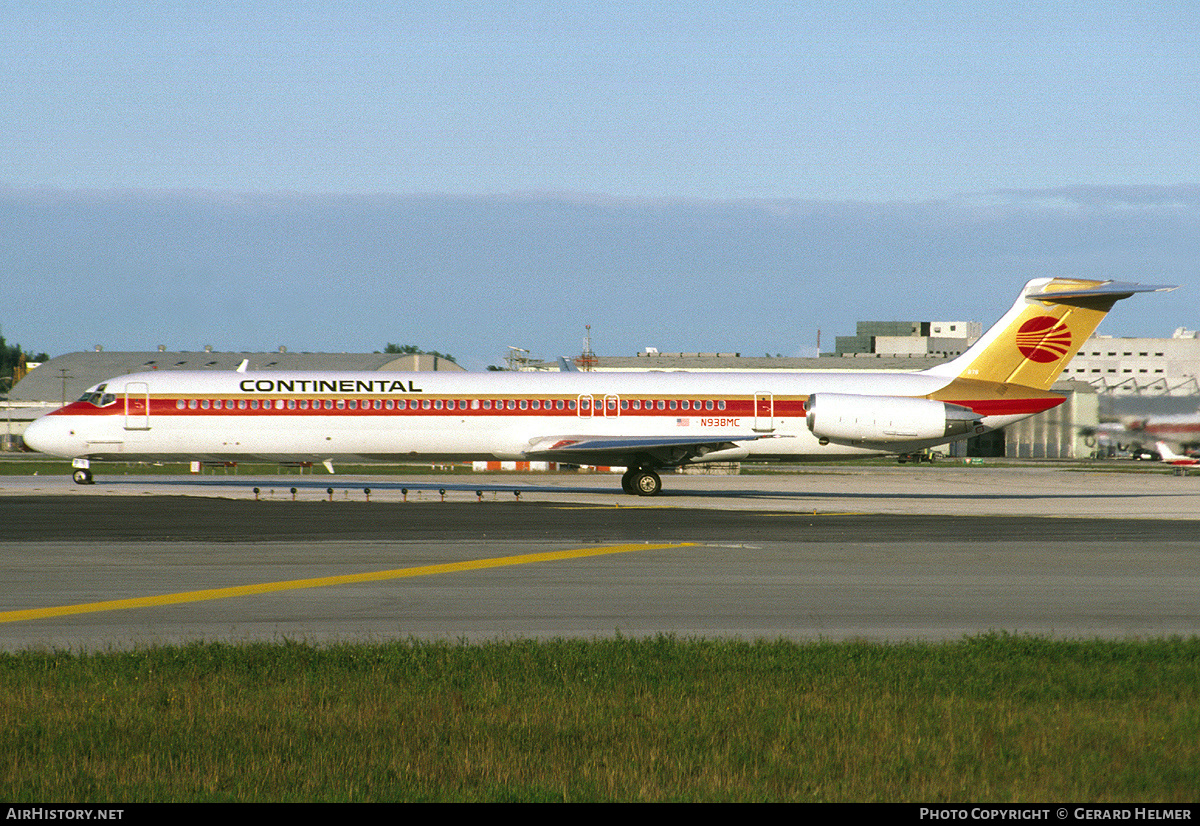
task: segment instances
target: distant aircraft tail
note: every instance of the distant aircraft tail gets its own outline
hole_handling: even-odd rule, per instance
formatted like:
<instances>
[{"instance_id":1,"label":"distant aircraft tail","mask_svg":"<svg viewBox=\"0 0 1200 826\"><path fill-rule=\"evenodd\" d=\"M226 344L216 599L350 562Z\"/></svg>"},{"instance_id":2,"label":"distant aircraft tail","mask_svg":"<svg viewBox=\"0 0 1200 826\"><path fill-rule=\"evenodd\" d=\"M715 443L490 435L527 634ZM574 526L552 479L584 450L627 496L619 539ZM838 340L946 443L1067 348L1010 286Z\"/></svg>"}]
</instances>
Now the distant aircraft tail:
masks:
<instances>
[{"instance_id":1,"label":"distant aircraft tail","mask_svg":"<svg viewBox=\"0 0 1200 826\"><path fill-rule=\"evenodd\" d=\"M1029 281L1010 310L961 356L923 372L932 375L1048 390L1115 303L1136 293L1175 289L1169 286L1150 286L1119 282L1065 278L1041 278Z\"/></svg>"},{"instance_id":2,"label":"distant aircraft tail","mask_svg":"<svg viewBox=\"0 0 1200 826\"><path fill-rule=\"evenodd\" d=\"M1161 461L1168 463L1186 463L1190 464L1195 461L1190 457L1177 454L1163 441L1158 441L1155 446L1160 457Z\"/></svg>"}]
</instances>

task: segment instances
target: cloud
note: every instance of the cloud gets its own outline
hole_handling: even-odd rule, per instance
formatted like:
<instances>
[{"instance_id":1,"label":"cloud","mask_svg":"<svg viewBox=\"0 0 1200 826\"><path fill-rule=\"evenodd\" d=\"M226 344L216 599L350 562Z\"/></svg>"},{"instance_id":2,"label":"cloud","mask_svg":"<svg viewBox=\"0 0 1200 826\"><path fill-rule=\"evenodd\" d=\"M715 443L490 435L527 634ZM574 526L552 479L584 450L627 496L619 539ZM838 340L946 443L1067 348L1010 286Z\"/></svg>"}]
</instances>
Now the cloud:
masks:
<instances>
[{"instance_id":1,"label":"cloud","mask_svg":"<svg viewBox=\"0 0 1200 826\"><path fill-rule=\"evenodd\" d=\"M1142 185L1120 186L1080 186L1039 189L1016 189L998 190L996 195L1014 204L1054 206L1075 206L1106 209L1147 208L1165 208L1191 211L1200 210L1200 184L1180 184L1173 186L1154 186Z\"/></svg>"},{"instance_id":2,"label":"cloud","mask_svg":"<svg viewBox=\"0 0 1200 826\"><path fill-rule=\"evenodd\" d=\"M1195 285L1195 264L1200 258L1200 186L1079 187L997 191L922 202L724 201L629 199L587 195L524 194L508 196L263 195L193 191L153 192L0 191L0 266L19 290L1 319L6 337L54 354L104 344L109 349L197 349L210 342L219 349L374 350L391 341L451 352L475 368L497 362L510 343L547 357L578 352L588 322L597 352L618 355L655 345L665 351L797 352L814 345L818 327L824 342L852 333L856 320L995 320L1027 278L1064 275ZM1106 323L1106 333L1165 336L1178 325L1194 325L1194 298L1181 291L1170 296L1138 297Z\"/></svg>"}]
</instances>

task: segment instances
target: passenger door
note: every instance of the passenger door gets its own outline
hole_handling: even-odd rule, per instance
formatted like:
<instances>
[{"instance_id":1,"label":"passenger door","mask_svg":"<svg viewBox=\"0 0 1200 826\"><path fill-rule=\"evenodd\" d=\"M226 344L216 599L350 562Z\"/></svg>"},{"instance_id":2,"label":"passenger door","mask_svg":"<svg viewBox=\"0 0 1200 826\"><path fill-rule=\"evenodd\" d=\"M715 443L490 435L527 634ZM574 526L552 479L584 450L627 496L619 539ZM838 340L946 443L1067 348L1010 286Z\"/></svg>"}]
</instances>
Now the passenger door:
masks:
<instances>
[{"instance_id":1,"label":"passenger door","mask_svg":"<svg viewBox=\"0 0 1200 826\"><path fill-rule=\"evenodd\" d=\"M144 382L129 382L125 388L125 430L145 431L150 429L149 416L149 395L148 384Z\"/></svg>"}]
</instances>

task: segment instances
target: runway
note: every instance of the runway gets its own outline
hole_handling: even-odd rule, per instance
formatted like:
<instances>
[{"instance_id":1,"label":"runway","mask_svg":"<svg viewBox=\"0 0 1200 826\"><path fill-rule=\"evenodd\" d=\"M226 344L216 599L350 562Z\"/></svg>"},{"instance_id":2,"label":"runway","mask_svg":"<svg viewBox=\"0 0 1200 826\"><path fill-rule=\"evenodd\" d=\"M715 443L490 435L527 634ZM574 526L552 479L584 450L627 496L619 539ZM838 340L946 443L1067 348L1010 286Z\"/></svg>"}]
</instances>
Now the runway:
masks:
<instances>
[{"instance_id":1,"label":"runway","mask_svg":"<svg viewBox=\"0 0 1200 826\"><path fill-rule=\"evenodd\" d=\"M0 647L122 648L194 640L488 639L522 637L641 635L815 639L945 639L992 630L1071 637L1194 635L1200 628L1200 542L1196 541L1200 480L1159 474L1106 474L1019 468L975 469L814 471L792 476L670 477L665 496L647 501L614 493L610 477L422 477L415 481L326 477L241 479L101 478L98 485L78 488L65 479L0 478Z\"/></svg>"}]
</instances>

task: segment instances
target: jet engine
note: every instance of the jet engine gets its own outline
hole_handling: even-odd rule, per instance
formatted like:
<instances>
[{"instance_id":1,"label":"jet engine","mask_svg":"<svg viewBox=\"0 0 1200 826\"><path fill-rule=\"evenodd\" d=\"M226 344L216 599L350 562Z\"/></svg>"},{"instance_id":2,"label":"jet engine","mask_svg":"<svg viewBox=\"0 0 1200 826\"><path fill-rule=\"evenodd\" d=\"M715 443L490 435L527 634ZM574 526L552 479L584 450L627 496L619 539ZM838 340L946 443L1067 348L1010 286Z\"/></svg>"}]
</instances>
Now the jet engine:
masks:
<instances>
[{"instance_id":1,"label":"jet engine","mask_svg":"<svg viewBox=\"0 0 1200 826\"><path fill-rule=\"evenodd\" d=\"M922 398L855 395L851 394L819 393L809 397L806 407L808 427L823 445L831 442L847 445L915 442L927 440L949 439L970 434L981 423L979 414L966 407Z\"/></svg>"}]
</instances>

